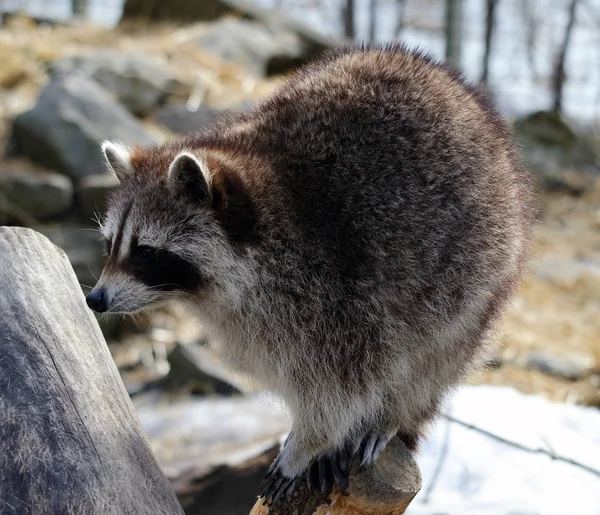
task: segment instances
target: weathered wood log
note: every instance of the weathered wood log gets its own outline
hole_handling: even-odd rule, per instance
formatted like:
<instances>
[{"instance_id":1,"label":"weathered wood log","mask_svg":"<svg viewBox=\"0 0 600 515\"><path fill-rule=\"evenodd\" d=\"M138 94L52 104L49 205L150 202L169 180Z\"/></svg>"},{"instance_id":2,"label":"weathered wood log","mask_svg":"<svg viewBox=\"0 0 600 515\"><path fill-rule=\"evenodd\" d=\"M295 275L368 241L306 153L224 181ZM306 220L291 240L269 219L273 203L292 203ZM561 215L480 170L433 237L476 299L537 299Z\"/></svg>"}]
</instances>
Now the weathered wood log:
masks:
<instances>
[{"instance_id":1,"label":"weathered wood log","mask_svg":"<svg viewBox=\"0 0 600 515\"><path fill-rule=\"evenodd\" d=\"M389 444L373 467L365 471L360 472L356 470L351 474L350 481L349 496L345 496L335 490L329 498L309 492L305 483L301 484L290 497L267 506L263 504L263 500L259 498L249 515L402 515L421 488L421 473L411 454L400 440L395 438Z\"/></svg>"},{"instance_id":2,"label":"weathered wood log","mask_svg":"<svg viewBox=\"0 0 600 515\"><path fill-rule=\"evenodd\" d=\"M21 515L94 514L110 515L139 514L183 514L182 510L172 489L159 467L142 430L95 318L87 308L75 275L65 255L40 234L28 229L0 228L0 513Z\"/></svg>"}]
</instances>

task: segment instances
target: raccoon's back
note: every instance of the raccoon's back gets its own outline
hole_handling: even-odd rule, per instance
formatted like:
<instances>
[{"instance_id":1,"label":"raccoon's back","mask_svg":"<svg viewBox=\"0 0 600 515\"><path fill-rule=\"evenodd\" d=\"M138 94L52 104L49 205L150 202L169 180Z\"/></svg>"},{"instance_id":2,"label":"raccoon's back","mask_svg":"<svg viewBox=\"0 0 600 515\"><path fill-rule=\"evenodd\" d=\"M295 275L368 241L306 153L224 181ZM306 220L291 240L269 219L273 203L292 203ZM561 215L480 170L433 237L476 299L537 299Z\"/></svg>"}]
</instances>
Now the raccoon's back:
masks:
<instances>
[{"instance_id":1,"label":"raccoon's back","mask_svg":"<svg viewBox=\"0 0 600 515\"><path fill-rule=\"evenodd\" d=\"M290 238L301 244L279 246L297 257L295 266L331 285L338 285L344 294L389 289L413 301L456 305L476 288L491 288L518 272L532 218L530 210L531 182L521 167L506 127L491 104L455 74L422 56L396 46L381 48L366 48L339 52L304 69L270 98L233 126L228 144L243 151L266 157L271 169L265 176L248 176L256 193L256 204L272 235L281 219L280 239ZM278 197L274 197L270 182L277 185Z\"/></svg>"}]
</instances>

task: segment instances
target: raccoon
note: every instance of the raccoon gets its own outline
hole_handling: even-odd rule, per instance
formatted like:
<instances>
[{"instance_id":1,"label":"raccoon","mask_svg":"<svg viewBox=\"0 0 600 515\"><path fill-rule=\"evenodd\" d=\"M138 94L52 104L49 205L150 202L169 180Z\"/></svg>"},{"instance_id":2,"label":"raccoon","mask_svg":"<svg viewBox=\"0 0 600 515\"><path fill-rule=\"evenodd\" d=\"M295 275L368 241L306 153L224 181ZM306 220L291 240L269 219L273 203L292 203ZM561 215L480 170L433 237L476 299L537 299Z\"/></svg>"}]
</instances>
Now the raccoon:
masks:
<instances>
[{"instance_id":1,"label":"raccoon","mask_svg":"<svg viewBox=\"0 0 600 515\"><path fill-rule=\"evenodd\" d=\"M110 141L102 144L107 163L120 182L109 203L102 227L108 259L97 285L86 300L98 312L131 313L177 299L192 307L227 363L283 399L293 419L291 432L262 484L262 494L268 501L283 498L306 476L310 487L329 492L335 483L346 494L352 463L370 467L392 437L398 437L413 451L446 395L481 358L525 268L537 212L532 177L522 166L509 130L488 98L453 71L422 53L394 45L339 50L307 66L250 111L226 117L205 131L152 148L126 147Z\"/></svg>"}]
</instances>

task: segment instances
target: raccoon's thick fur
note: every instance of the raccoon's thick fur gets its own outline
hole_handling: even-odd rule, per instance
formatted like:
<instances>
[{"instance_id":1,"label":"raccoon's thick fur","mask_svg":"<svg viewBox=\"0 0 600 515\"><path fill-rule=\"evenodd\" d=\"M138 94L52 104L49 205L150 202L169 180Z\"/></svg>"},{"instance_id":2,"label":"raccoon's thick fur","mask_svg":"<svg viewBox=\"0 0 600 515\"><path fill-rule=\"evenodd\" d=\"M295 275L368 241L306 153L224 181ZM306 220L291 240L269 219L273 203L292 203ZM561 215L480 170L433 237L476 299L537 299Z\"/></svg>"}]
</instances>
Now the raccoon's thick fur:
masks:
<instances>
[{"instance_id":1,"label":"raccoon's thick fur","mask_svg":"<svg viewBox=\"0 0 600 515\"><path fill-rule=\"evenodd\" d=\"M103 227L109 253L107 266L87 302L98 311L132 312L176 297L192 304L226 361L284 399L293 417L293 429L264 483L265 496L276 499L290 491L304 472L327 491L335 481L344 491L348 484L348 462L354 455L368 467L393 435L398 435L412 450L448 392L479 359L524 269L535 217L533 181L521 165L509 131L490 101L453 71L401 46L341 50L303 69L247 114L231 116L204 132L153 148L125 148L110 142L103 145L107 160L121 182L110 203Z\"/></svg>"}]
</instances>

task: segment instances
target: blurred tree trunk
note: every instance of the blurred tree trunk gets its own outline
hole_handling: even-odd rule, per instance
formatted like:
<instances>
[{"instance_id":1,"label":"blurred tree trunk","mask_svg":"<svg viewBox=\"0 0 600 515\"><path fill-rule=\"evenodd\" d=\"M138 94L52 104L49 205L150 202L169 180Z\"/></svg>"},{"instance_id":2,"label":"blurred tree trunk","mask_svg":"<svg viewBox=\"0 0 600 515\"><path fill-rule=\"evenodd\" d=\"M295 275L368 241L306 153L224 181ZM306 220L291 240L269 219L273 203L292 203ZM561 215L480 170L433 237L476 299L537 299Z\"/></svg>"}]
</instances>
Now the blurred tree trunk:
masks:
<instances>
[{"instance_id":1,"label":"blurred tree trunk","mask_svg":"<svg viewBox=\"0 0 600 515\"><path fill-rule=\"evenodd\" d=\"M489 65L491 49L492 38L495 25L495 11L497 3L497 0L487 0L486 22L485 43L485 47L482 66L483 70L481 80L482 83L487 84L489 76Z\"/></svg>"},{"instance_id":2,"label":"blurred tree trunk","mask_svg":"<svg viewBox=\"0 0 600 515\"><path fill-rule=\"evenodd\" d=\"M377 12L377 0L369 0L369 17L370 15L369 21L368 40L372 42L376 40Z\"/></svg>"},{"instance_id":3,"label":"blurred tree trunk","mask_svg":"<svg viewBox=\"0 0 600 515\"><path fill-rule=\"evenodd\" d=\"M539 22L534 7L528 2L523 2L521 6L524 21L527 28L526 41L527 58L533 78L534 82L540 80L540 72L539 72L536 60L536 44L538 37L538 32Z\"/></svg>"},{"instance_id":4,"label":"blurred tree trunk","mask_svg":"<svg viewBox=\"0 0 600 515\"><path fill-rule=\"evenodd\" d=\"M350 40L354 40L355 36L354 17L355 8L355 4L354 0L346 0L343 10L344 32L344 36Z\"/></svg>"},{"instance_id":5,"label":"blurred tree trunk","mask_svg":"<svg viewBox=\"0 0 600 515\"><path fill-rule=\"evenodd\" d=\"M571 38L573 28L575 23L576 9L579 0L572 0L569 6L567 27L565 29L564 38L558 54L553 80L554 107L553 107L554 111L560 113L562 109L563 86L566 78L565 69L566 56Z\"/></svg>"},{"instance_id":6,"label":"blurred tree trunk","mask_svg":"<svg viewBox=\"0 0 600 515\"><path fill-rule=\"evenodd\" d=\"M399 37L404 27L406 10L406 0L396 0L396 20L395 37Z\"/></svg>"},{"instance_id":7,"label":"blurred tree trunk","mask_svg":"<svg viewBox=\"0 0 600 515\"><path fill-rule=\"evenodd\" d=\"M88 0L71 0L72 6L72 15L76 17L82 18L86 18L88 14Z\"/></svg>"},{"instance_id":8,"label":"blurred tree trunk","mask_svg":"<svg viewBox=\"0 0 600 515\"><path fill-rule=\"evenodd\" d=\"M446 0L446 58L449 64L456 68L460 68L461 55L462 9L462 0Z\"/></svg>"}]
</instances>

